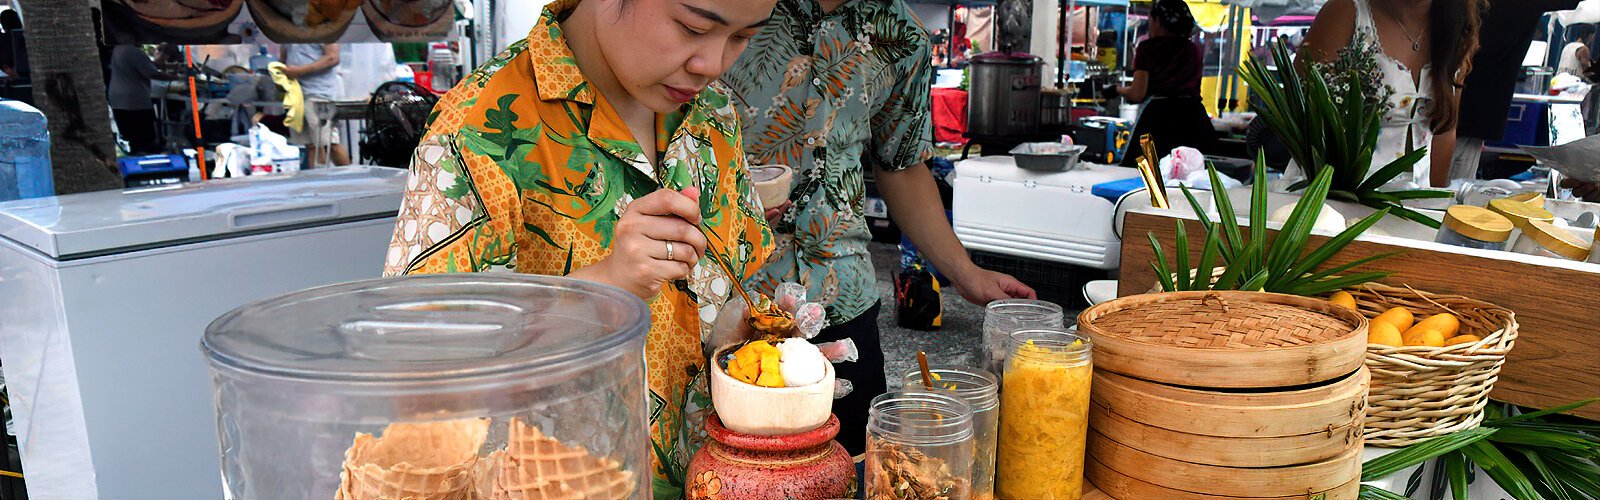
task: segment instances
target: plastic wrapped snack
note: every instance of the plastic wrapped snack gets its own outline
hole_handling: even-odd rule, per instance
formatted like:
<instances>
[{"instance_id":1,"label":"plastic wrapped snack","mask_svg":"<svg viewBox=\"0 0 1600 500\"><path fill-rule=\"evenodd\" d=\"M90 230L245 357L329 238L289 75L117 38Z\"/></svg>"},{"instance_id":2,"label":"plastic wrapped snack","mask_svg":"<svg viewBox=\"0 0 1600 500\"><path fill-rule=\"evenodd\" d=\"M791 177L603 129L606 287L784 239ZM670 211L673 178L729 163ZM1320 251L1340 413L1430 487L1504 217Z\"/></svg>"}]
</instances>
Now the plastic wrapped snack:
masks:
<instances>
[{"instance_id":1,"label":"plastic wrapped snack","mask_svg":"<svg viewBox=\"0 0 1600 500\"><path fill-rule=\"evenodd\" d=\"M829 361L834 363L847 362L856 362L859 358L859 351L853 339L846 339L816 345L820 351Z\"/></svg>"}]
</instances>

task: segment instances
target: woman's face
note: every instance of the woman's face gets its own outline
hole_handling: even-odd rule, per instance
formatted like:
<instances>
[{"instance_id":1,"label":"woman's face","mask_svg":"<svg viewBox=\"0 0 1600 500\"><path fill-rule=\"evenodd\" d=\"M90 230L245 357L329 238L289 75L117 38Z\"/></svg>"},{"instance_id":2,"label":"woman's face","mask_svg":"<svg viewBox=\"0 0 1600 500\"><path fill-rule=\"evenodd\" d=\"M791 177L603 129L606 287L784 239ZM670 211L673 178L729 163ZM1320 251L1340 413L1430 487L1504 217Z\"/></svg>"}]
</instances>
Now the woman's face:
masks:
<instances>
[{"instance_id":1,"label":"woman's face","mask_svg":"<svg viewBox=\"0 0 1600 500\"><path fill-rule=\"evenodd\" d=\"M601 12L599 23L603 33L598 37L600 48L619 84L642 105L658 113L667 113L688 102L729 69L770 16L776 0L609 0L613 4Z\"/></svg>"}]
</instances>

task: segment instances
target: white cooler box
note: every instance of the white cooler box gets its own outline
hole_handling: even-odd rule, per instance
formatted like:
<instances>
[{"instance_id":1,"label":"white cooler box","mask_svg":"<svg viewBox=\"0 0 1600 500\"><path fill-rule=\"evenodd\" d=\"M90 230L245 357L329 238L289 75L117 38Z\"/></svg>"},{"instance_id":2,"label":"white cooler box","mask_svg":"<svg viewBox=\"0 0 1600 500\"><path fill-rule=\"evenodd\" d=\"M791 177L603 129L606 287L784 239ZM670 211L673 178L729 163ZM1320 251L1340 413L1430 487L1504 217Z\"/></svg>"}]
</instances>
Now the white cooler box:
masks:
<instances>
[{"instance_id":1,"label":"white cooler box","mask_svg":"<svg viewBox=\"0 0 1600 500\"><path fill-rule=\"evenodd\" d=\"M1064 172L1038 172L1018 169L1010 156L988 156L958 162L951 182L954 190L953 221L955 231L965 247L971 250L1107 270L1117 269L1120 263L1120 241L1113 228L1116 203L1093 193L1093 186L1138 177L1136 169L1081 163L1076 170Z\"/></svg>"}]
</instances>

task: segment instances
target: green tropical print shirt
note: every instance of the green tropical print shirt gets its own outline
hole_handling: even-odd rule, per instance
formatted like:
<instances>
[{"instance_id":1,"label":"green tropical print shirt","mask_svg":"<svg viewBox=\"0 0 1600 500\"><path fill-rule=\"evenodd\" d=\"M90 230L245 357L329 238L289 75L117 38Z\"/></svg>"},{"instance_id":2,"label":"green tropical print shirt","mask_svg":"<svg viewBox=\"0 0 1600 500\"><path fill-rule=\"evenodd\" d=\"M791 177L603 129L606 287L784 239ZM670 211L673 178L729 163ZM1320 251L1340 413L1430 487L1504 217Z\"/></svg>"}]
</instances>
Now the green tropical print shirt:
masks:
<instances>
[{"instance_id":1,"label":"green tropical print shirt","mask_svg":"<svg viewBox=\"0 0 1600 500\"><path fill-rule=\"evenodd\" d=\"M785 164L795 169L792 207L774 227L776 247L767 264L748 282L753 288L770 291L786 281L806 285L812 298L828 305L829 323L838 324L857 318L879 301L868 246L871 237L865 214L865 168L898 171L922 162L932 156L932 133L929 102L932 75L929 38L920 23L902 0L853 0L827 14L813 0L778 0L771 20L723 79L742 113L744 146L752 164Z\"/></svg>"}]
</instances>

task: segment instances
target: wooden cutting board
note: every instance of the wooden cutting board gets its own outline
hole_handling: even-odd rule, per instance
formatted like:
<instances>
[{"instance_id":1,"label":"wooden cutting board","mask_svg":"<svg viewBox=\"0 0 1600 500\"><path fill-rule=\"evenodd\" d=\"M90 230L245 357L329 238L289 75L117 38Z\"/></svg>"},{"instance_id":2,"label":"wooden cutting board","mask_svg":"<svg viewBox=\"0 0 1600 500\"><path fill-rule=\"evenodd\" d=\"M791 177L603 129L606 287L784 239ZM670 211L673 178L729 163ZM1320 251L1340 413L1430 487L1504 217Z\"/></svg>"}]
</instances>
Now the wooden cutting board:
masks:
<instances>
[{"instance_id":1,"label":"wooden cutting board","mask_svg":"<svg viewBox=\"0 0 1600 500\"><path fill-rule=\"evenodd\" d=\"M1097 490L1092 484L1085 482L1085 490L1080 500L1116 500L1111 497Z\"/></svg>"}]
</instances>

